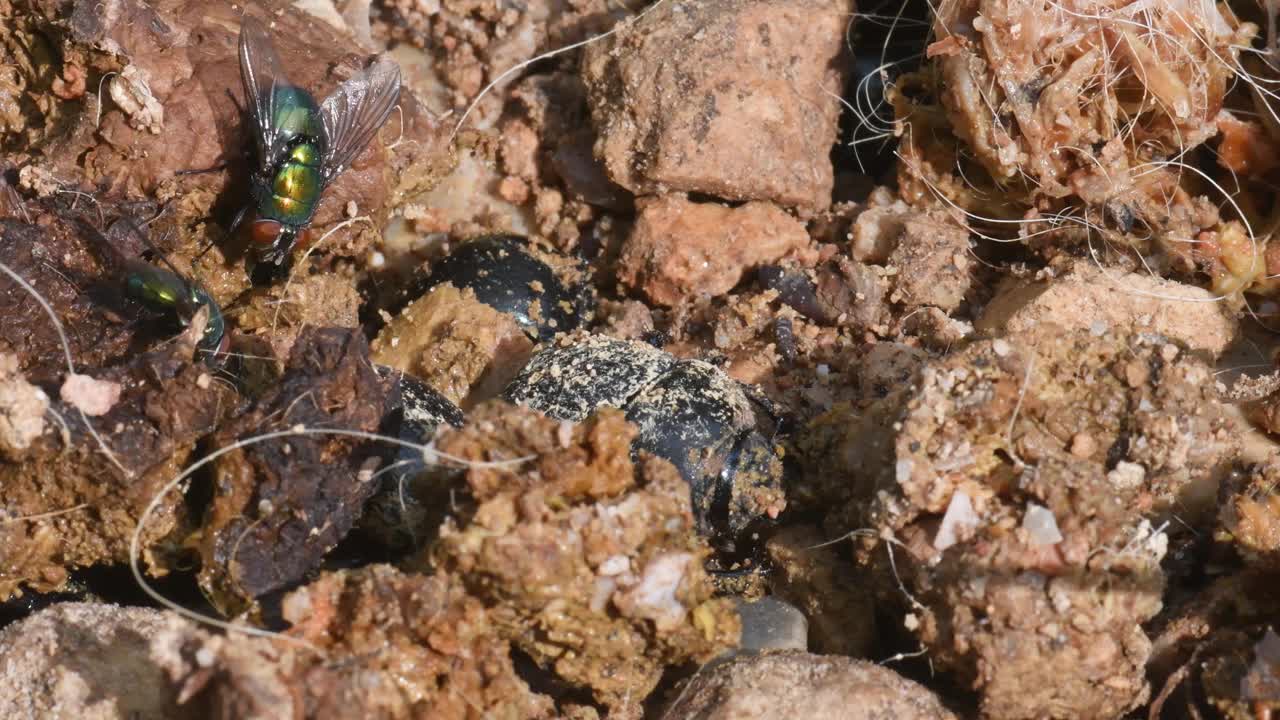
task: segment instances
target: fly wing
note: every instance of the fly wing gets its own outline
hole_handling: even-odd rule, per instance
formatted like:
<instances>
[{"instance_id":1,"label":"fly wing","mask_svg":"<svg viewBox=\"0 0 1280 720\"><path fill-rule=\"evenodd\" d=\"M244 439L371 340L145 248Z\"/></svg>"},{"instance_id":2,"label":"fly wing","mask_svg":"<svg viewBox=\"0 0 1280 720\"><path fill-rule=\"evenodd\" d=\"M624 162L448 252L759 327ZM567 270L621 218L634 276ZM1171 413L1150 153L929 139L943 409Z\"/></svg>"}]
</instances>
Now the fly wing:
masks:
<instances>
[{"instance_id":1,"label":"fly wing","mask_svg":"<svg viewBox=\"0 0 1280 720\"><path fill-rule=\"evenodd\" d=\"M76 218L76 223L80 230L82 236L88 240L88 245L96 260L106 269L112 272L121 272L127 262L127 255L107 235L100 231L84 218Z\"/></svg>"},{"instance_id":2,"label":"fly wing","mask_svg":"<svg viewBox=\"0 0 1280 720\"><path fill-rule=\"evenodd\" d=\"M254 127L259 159L264 166L270 166L282 148L281 134L274 125L276 115L274 111L275 89L288 83L279 58L271 41L269 31L260 20L246 15L242 21L239 39L239 53L241 74L248 107Z\"/></svg>"},{"instance_id":3,"label":"fly wing","mask_svg":"<svg viewBox=\"0 0 1280 720\"><path fill-rule=\"evenodd\" d=\"M398 101L400 90L400 70L398 64L382 55L372 65L340 85L321 105L320 112L328 140L328 148L324 164L324 175L326 184L343 171L368 144L387 119L391 111Z\"/></svg>"}]
</instances>

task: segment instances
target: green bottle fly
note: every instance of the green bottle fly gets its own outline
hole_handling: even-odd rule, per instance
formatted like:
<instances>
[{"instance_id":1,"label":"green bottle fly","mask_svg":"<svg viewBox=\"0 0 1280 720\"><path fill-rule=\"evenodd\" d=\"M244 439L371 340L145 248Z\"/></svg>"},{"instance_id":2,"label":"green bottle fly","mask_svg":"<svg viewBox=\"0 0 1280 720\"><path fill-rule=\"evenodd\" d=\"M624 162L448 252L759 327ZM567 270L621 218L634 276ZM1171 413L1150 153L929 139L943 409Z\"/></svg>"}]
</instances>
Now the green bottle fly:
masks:
<instances>
[{"instance_id":1,"label":"green bottle fly","mask_svg":"<svg viewBox=\"0 0 1280 720\"><path fill-rule=\"evenodd\" d=\"M253 252L259 261L281 265L309 226L326 187L355 159L385 122L400 96L400 68L385 56L341 84L319 105L310 93L288 81L265 26L253 17L243 18L239 43L241 72L257 149L257 162L251 176L252 216L247 229Z\"/></svg>"},{"instance_id":2,"label":"green bottle fly","mask_svg":"<svg viewBox=\"0 0 1280 720\"><path fill-rule=\"evenodd\" d=\"M275 124L282 136L286 152L273 166L269 182L255 183L254 190L257 219L276 222L293 227L301 227L310 222L320 199L324 183L321 159L325 151L325 132L319 114L319 108L309 93L296 86L276 87L273 107Z\"/></svg>"},{"instance_id":3,"label":"green bottle fly","mask_svg":"<svg viewBox=\"0 0 1280 720\"><path fill-rule=\"evenodd\" d=\"M196 347L198 356L211 367L220 367L227 356L230 340L226 332L226 320L218 304L201 285L183 276L151 242L140 226L132 218L121 217L104 233L82 219L77 223L99 261L109 270L115 282L122 282L124 294L153 312L167 316L180 328L188 327L200 309L207 308L208 320ZM129 233L135 234L170 269L165 269L125 254L108 235L118 239Z\"/></svg>"},{"instance_id":4,"label":"green bottle fly","mask_svg":"<svg viewBox=\"0 0 1280 720\"><path fill-rule=\"evenodd\" d=\"M200 340L197 344L197 351L204 361L211 366L219 365L226 355L229 343L224 317L219 306L201 285L186 280L175 273L140 261L128 261L125 284L126 294L153 311L172 315L180 326L186 327L200 307L208 307L208 320Z\"/></svg>"}]
</instances>

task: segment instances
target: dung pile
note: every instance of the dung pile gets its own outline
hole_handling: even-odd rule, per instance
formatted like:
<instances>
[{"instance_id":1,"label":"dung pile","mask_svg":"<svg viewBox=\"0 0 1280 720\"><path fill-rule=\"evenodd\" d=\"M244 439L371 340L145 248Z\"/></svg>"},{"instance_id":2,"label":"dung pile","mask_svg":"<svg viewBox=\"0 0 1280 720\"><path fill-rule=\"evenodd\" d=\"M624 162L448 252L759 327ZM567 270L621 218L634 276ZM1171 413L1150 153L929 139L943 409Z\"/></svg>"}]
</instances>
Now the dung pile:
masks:
<instances>
[{"instance_id":1,"label":"dung pile","mask_svg":"<svg viewBox=\"0 0 1280 720\"><path fill-rule=\"evenodd\" d=\"M748 715L932 718L1262 717L1280 708L1277 584L1280 580L1280 381L1274 332L1280 182L1276 3L1124 0L959 0L859 3L848 0L411 0L253 0L236 3L0 1L0 617L0 713L112 718L721 718Z\"/></svg>"},{"instance_id":2,"label":"dung pile","mask_svg":"<svg viewBox=\"0 0 1280 720\"><path fill-rule=\"evenodd\" d=\"M1234 204L1223 184L1199 167L1194 153L1234 119L1223 110L1236 83L1252 82L1241 60L1259 29L1219 4L1195 2L1147 3L1043 2L1037 0L946 0L938 5L923 68L902 78L891 94L901 136L899 178L903 198L912 203L939 203L964 211L996 238L1021 238L1037 246L1088 244L1095 252L1112 247L1160 254L1163 267L1183 272L1203 270L1217 277L1217 291L1231 294L1261 280L1261 243L1240 220L1218 210Z\"/></svg>"},{"instance_id":3,"label":"dung pile","mask_svg":"<svg viewBox=\"0 0 1280 720\"><path fill-rule=\"evenodd\" d=\"M943 360L922 363L908 391L891 394L877 408L848 423L820 417L817 427L833 429L837 441L819 451L838 462L827 501L844 493L849 504L826 518L832 534L857 530L859 561L879 574L883 601L902 607L906 623L935 664L953 670L981 692L983 714L994 717L1037 717L1046 706L1071 715L1114 716L1135 708L1149 697L1143 669L1151 646L1141 627L1162 609L1167 526L1173 515L1196 518L1195 496L1234 458L1234 433L1209 384L1210 368L1177 345L1158 336L1060 330L1042 325L1035 334L977 342Z\"/></svg>"}]
</instances>

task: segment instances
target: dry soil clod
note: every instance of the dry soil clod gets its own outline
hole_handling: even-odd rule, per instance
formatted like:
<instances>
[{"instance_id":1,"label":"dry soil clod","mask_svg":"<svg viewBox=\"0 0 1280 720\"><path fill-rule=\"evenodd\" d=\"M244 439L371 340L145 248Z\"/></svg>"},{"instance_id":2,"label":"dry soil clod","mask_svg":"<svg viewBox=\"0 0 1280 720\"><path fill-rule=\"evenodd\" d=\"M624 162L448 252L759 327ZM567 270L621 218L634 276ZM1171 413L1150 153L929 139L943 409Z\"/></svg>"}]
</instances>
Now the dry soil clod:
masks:
<instances>
[{"instance_id":1,"label":"dry soil clod","mask_svg":"<svg viewBox=\"0 0 1280 720\"><path fill-rule=\"evenodd\" d=\"M209 383L206 365L193 361L194 338L188 338L157 351L136 356L129 364L96 371L97 379L120 387L120 396L101 416L88 418L60 400L51 400L45 430L20 457L0 465L0 503L9 515L0 530L7 538L0 552L0 597L11 597L25 583L40 591L58 588L71 568L125 561L138 518L159 487L187 461L199 440L214 430L239 399L225 383ZM164 501L143 533L143 546L154 569L163 570L169 563L170 533L187 529L186 511L179 497ZM91 422L99 435L94 438L85 422ZM19 519L24 516L42 516L28 521Z\"/></svg>"},{"instance_id":2,"label":"dry soil clod","mask_svg":"<svg viewBox=\"0 0 1280 720\"><path fill-rule=\"evenodd\" d=\"M444 526L436 559L442 568L461 577L469 591L494 608L493 620L516 647L567 683L590 690L597 701L624 717L639 717L639 702L654 689L666 665L707 661L738 640L738 617L729 599L712 599L712 587L702 567L710 549L696 533L687 484L670 464L647 455L637 464L631 461L631 443L636 431L617 410L605 409L584 423L569 426L526 409L491 403L476 410L464 430L440 437L439 448L461 458L483 460L537 454L533 473L493 469L469 469L466 481L477 504L473 511Z\"/></svg>"},{"instance_id":3,"label":"dry soil clod","mask_svg":"<svg viewBox=\"0 0 1280 720\"><path fill-rule=\"evenodd\" d=\"M1167 543L1159 513L1203 513L1191 498L1205 494L1196 488L1225 469L1234 455L1231 428L1209 386L1209 367L1160 336L1065 332L1044 326L1038 336L979 342L943 360L924 363L911 389L891 394L863 419L879 425L850 424L844 443L831 449L849 468L838 476L854 493L846 512L827 517L838 532L867 528L859 556L883 573L883 599L904 605L909 621L935 665L955 671L981 692L983 714L990 717L1119 716L1148 699L1143 670L1151 646L1140 625L1159 612L1165 579L1160 565Z\"/></svg>"},{"instance_id":4,"label":"dry soil clod","mask_svg":"<svg viewBox=\"0 0 1280 720\"><path fill-rule=\"evenodd\" d=\"M218 458L213 465L213 499L200 535L201 587L218 609L233 615L263 595L302 579L347 534L376 486L371 475L380 462L368 445L350 437L300 434L235 450ZM357 332L338 328L306 329L295 343L287 370L280 383L245 412L220 429L213 439L214 450L255 435L300 426L375 432L383 419L390 381L379 376L370 364L367 341Z\"/></svg>"},{"instance_id":5,"label":"dry soil clod","mask_svg":"<svg viewBox=\"0 0 1280 720\"><path fill-rule=\"evenodd\" d=\"M823 720L839 718L853 720L891 717L906 720L950 720L955 717L938 699L922 687L882 666L838 656L826 656L790 651L744 657L700 671L680 693L678 699L663 713L662 718L697 718L701 720L724 720L741 717L802 717Z\"/></svg>"},{"instance_id":6,"label":"dry soil clod","mask_svg":"<svg viewBox=\"0 0 1280 720\"><path fill-rule=\"evenodd\" d=\"M598 138L595 149L611 180L639 195L665 190L702 193L730 200L767 200L808 211L823 211L830 203L833 180L829 151L835 140L840 105L834 98L842 84L843 35L853 4L844 0L713 0L699 3L670 2L584 52L582 69Z\"/></svg>"}]
</instances>

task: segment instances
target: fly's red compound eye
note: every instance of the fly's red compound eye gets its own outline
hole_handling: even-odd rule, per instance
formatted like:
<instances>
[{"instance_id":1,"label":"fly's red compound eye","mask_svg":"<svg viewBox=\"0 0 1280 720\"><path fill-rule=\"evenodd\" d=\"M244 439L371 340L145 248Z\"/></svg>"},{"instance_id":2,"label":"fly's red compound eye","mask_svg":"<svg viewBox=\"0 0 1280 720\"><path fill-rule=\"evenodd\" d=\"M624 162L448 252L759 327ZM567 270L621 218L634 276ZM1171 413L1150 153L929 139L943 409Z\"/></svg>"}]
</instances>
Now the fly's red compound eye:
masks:
<instances>
[{"instance_id":1,"label":"fly's red compound eye","mask_svg":"<svg viewBox=\"0 0 1280 720\"><path fill-rule=\"evenodd\" d=\"M271 220L257 220L249 224L249 234L250 240L253 244L264 248L273 246L282 231L282 227L281 223Z\"/></svg>"}]
</instances>

